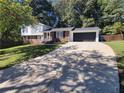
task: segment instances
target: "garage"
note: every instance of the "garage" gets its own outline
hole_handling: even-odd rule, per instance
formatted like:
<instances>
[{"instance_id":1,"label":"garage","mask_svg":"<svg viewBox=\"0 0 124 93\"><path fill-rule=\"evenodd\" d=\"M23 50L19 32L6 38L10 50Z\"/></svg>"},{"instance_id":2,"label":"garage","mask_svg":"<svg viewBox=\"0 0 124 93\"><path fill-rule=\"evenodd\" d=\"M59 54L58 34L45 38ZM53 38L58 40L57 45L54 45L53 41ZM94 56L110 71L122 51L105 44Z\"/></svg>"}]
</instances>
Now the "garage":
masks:
<instances>
[{"instance_id":1,"label":"garage","mask_svg":"<svg viewBox=\"0 0 124 93\"><path fill-rule=\"evenodd\" d=\"M73 42L83 42L87 41L94 42L94 41L98 42L99 40L99 34L100 28L96 27L89 27L87 28L77 28L74 30L70 32L70 41Z\"/></svg>"},{"instance_id":2,"label":"garage","mask_svg":"<svg viewBox=\"0 0 124 93\"><path fill-rule=\"evenodd\" d=\"M90 33L74 33L73 35L73 39L74 43L76 41L95 41L96 37L96 33L94 32Z\"/></svg>"}]
</instances>

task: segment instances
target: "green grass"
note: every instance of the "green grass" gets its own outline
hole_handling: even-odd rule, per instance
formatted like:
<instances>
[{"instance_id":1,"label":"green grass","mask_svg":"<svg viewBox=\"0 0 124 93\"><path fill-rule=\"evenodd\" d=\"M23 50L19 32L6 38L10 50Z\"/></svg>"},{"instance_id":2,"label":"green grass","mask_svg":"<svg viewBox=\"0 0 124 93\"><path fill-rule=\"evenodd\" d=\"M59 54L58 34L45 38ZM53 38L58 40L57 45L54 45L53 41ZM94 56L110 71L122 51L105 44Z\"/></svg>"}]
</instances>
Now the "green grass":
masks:
<instances>
[{"instance_id":1,"label":"green grass","mask_svg":"<svg viewBox=\"0 0 124 93\"><path fill-rule=\"evenodd\" d=\"M112 47L115 52L117 56L118 65L119 71L120 85L120 93L124 93L124 41L115 41L111 42L107 42L105 43Z\"/></svg>"},{"instance_id":2,"label":"green grass","mask_svg":"<svg viewBox=\"0 0 124 93\"><path fill-rule=\"evenodd\" d=\"M0 49L0 69L6 68L18 63L23 62L25 60L26 60L36 57L46 54L51 51L52 51L60 46L56 45L39 45L35 46L29 45L21 45L23 46L19 46L5 49Z\"/></svg>"},{"instance_id":3,"label":"green grass","mask_svg":"<svg viewBox=\"0 0 124 93\"><path fill-rule=\"evenodd\" d=\"M107 42L105 43L112 47L116 54L118 58L117 60L119 61L118 64L121 69L121 67L124 68L124 41L114 41L112 42Z\"/></svg>"},{"instance_id":4,"label":"green grass","mask_svg":"<svg viewBox=\"0 0 124 93\"><path fill-rule=\"evenodd\" d=\"M114 41L110 42L107 42L105 43L112 47L116 54L120 56L124 56L124 41Z\"/></svg>"}]
</instances>

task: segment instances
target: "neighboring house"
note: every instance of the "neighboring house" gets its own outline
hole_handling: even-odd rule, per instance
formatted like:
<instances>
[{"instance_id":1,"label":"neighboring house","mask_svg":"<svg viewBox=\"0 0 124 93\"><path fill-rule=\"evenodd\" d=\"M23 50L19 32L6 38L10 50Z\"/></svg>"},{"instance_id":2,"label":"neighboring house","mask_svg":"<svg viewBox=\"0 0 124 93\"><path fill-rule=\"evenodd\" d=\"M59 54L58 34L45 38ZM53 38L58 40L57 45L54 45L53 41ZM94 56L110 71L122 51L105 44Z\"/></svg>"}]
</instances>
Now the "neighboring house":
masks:
<instances>
[{"instance_id":1,"label":"neighboring house","mask_svg":"<svg viewBox=\"0 0 124 93\"><path fill-rule=\"evenodd\" d=\"M29 42L34 44L38 44L40 43L53 41L54 42L64 42L62 41L66 42L64 41L69 42L75 42L90 41L94 41L98 42L99 40L99 34L100 28L96 27L80 28L69 27L63 28L52 28L43 24L37 24L39 25L32 26L28 26L24 28L21 30L21 34L23 38L24 42Z\"/></svg>"}]
</instances>

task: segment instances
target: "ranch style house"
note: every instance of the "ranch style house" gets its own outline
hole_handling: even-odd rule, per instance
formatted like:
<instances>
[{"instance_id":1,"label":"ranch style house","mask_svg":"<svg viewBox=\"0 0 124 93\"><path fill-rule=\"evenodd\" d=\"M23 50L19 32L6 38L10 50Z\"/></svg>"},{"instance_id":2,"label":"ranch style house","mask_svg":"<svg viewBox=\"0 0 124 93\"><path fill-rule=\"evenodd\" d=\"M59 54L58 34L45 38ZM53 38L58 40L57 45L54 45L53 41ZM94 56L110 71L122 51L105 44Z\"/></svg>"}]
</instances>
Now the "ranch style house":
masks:
<instances>
[{"instance_id":1,"label":"ranch style house","mask_svg":"<svg viewBox=\"0 0 124 93\"><path fill-rule=\"evenodd\" d=\"M99 42L99 36L100 28L96 27L80 28L69 27L57 28L53 28L49 26L39 23L37 25L33 25L27 26L22 27L21 31L21 35L23 39L24 42L26 43L39 44L49 42L51 41L56 42L60 42L64 41L69 42L77 42L90 41Z\"/></svg>"}]
</instances>

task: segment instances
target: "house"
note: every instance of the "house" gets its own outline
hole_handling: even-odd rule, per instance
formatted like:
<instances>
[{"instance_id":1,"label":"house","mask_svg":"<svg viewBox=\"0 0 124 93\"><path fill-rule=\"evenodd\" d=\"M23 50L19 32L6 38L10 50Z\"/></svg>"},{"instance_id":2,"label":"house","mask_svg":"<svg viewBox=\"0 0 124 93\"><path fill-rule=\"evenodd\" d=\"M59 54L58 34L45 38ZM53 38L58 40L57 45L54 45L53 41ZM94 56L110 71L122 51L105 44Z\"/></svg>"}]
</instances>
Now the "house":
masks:
<instances>
[{"instance_id":1,"label":"house","mask_svg":"<svg viewBox=\"0 0 124 93\"><path fill-rule=\"evenodd\" d=\"M44 41L47 41L49 37L51 40L49 41L59 42L66 41L70 41L69 35L70 33L74 28L75 27L68 27L64 28L54 28L50 30L44 31Z\"/></svg>"},{"instance_id":2,"label":"house","mask_svg":"<svg viewBox=\"0 0 124 93\"><path fill-rule=\"evenodd\" d=\"M99 34L100 28L96 27L80 28L69 27L61 28L52 28L43 24L38 23L40 24L33 26L28 26L24 27L21 31L21 34L23 38L24 43L25 42L29 42L35 44L39 44L44 42L48 42L52 41L57 42L64 42L62 41L66 42L64 41L69 42L75 42L90 41L94 41L98 42L99 40Z\"/></svg>"},{"instance_id":3,"label":"house","mask_svg":"<svg viewBox=\"0 0 124 93\"><path fill-rule=\"evenodd\" d=\"M44 40L44 35L43 31L45 31L51 29L51 27L40 23L39 23L35 25L23 26L21 30L21 35L23 39L23 42L26 43L38 44L43 42Z\"/></svg>"}]
</instances>

